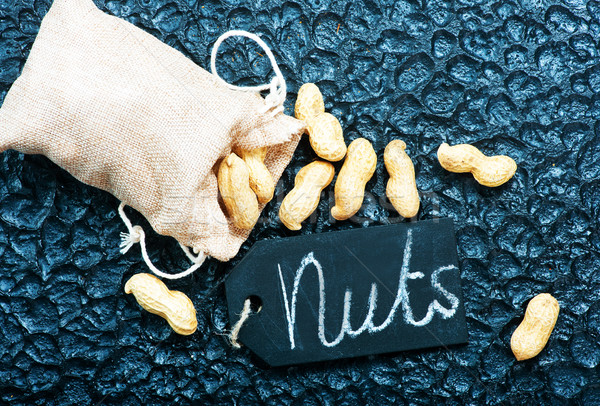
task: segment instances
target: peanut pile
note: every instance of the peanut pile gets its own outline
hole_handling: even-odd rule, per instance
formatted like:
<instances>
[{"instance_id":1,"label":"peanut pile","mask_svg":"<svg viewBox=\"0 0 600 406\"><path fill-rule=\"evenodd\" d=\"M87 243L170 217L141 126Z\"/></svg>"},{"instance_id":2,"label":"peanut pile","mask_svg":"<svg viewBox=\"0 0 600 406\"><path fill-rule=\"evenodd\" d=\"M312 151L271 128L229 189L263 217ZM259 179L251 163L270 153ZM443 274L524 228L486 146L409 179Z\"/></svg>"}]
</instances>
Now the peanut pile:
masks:
<instances>
[{"instance_id":1,"label":"peanut pile","mask_svg":"<svg viewBox=\"0 0 600 406\"><path fill-rule=\"evenodd\" d=\"M301 225L317 208L322 190L330 184L335 175L335 168L327 162L337 162L345 159L336 181L334 190L335 204L331 211L331 216L338 221L348 220L362 207L366 185L374 174L377 162L377 155L371 143L365 138L354 139L347 148L339 119L326 111L323 97L318 87L311 82L300 87L295 106L295 118L305 121L310 144L318 157L327 161L315 161L301 169L296 176L294 189L284 198L279 210L279 217L283 224L291 230L301 230ZM261 148L250 151L237 148L221 162L218 172L218 187L232 224L240 229L251 230L257 222L259 215L259 204L267 204L273 197L275 186L272 177L264 163L268 148ZM494 187L504 184L515 174L517 167L515 161L506 156L485 156L474 146L465 144L450 146L444 142L438 149L438 159L444 169L456 173L470 172L479 183L485 186ZM401 216L411 218L416 216L420 207L420 201L413 162L406 152L406 143L401 140L392 140L385 149L384 156L385 166L390 176L386 190L387 197Z\"/></svg>"},{"instance_id":2,"label":"peanut pile","mask_svg":"<svg viewBox=\"0 0 600 406\"><path fill-rule=\"evenodd\" d=\"M326 112L323 97L317 86L312 83L307 83L300 88L295 106L295 117L306 122L310 143L317 156L331 162L339 161L346 157L335 183L335 205L331 210L331 216L338 221L346 220L355 215L362 206L366 184L372 177L375 171L377 160L377 155L370 142L363 138L355 139L347 148L344 140L343 131L337 118ZM474 146L464 144L451 147L444 143L438 149L438 158L442 167L451 172L470 172L481 185L493 187L499 186L507 182L516 173L516 162L507 156L486 157ZM406 151L406 143L401 140L393 140L387 146L384 153L385 166L390 176L386 190L386 195L399 214L405 218L412 218L417 215L420 205L419 193L417 187L414 166ZM318 196L313 195L328 185L331 179L322 173L314 170L306 171L304 167L298 174L294 190L285 198L280 210L280 219L290 230L299 230L301 222L310 216L319 204ZM304 193L310 194L303 198L299 197Z\"/></svg>"}]
</instances>

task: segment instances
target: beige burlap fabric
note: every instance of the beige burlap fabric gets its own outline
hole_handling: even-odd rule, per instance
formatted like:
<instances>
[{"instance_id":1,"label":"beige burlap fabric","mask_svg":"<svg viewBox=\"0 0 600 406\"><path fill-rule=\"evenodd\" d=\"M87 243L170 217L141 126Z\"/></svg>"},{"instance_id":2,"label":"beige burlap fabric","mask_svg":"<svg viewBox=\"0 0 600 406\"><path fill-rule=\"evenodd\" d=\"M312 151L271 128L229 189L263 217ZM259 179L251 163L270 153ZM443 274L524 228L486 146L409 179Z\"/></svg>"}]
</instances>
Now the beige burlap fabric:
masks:
<instances>
[{"instance_id":1,"label":"beige burlap fabric","mask_svg":"<svg viewBox=\"0 0 600 406\"><path fill-rule=\"evenodd\" d=\"M228 260L236 254L249 233L231 226L219 202L215 166L237 144L247 149L271 145L266 163L276 182L290 160L303 129L302 122L283 114L261 113L265 103L261 95L232 90L177 51L129 23L101 12L91 0L55 0L42 25L21 75L10 89L0 110L0 147L33 154L43 154L82 181L109 192L144 215L158 233L174 237L182 244L223 261Z\"/></svg>"}]
</instances>

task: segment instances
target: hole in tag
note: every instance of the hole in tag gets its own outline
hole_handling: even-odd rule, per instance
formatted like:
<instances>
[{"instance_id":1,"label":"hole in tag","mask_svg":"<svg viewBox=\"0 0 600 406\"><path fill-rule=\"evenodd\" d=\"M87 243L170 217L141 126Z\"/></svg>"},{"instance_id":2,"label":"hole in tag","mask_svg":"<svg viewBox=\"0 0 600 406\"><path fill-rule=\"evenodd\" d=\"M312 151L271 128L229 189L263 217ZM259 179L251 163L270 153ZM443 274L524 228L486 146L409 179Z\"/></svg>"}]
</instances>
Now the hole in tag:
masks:
<instances>
[{"instance_id":1,"label":"hole in tag","mask_svg":"<svg viewBox=\"0 0 600 406\"><path fill-rule=\"evenodd\" d=\"M250 300L250 308L252 312L253 313L257 313L261 311L263 303L261 298L255 295L251 295L245 300Z\"/></svg>"}]
</instances>

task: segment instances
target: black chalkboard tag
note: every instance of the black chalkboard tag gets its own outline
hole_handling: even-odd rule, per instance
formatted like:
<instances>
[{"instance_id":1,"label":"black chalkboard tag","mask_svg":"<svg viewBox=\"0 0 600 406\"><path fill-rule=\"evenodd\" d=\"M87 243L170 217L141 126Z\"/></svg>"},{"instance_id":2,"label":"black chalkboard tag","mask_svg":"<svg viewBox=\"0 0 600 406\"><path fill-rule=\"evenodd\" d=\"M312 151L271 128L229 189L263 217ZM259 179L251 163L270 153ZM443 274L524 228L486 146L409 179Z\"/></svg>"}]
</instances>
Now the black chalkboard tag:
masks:
<instances>
[{"instance_id":1,"label":"black chalkboard tag","mask_svg":"<svg viewBox=\"0 0 600 406\"><path fill-rule=\"evenodd\" d=\"M239 341L270 365L279 366L466 343L467 334L453 223L450 218L424 221L258 241L231 273L225 283L230 323L234 325L239 319L245 300L249 298L260 303L260 309L246 320L239 333Z\"/></svg>"}]
</instances>

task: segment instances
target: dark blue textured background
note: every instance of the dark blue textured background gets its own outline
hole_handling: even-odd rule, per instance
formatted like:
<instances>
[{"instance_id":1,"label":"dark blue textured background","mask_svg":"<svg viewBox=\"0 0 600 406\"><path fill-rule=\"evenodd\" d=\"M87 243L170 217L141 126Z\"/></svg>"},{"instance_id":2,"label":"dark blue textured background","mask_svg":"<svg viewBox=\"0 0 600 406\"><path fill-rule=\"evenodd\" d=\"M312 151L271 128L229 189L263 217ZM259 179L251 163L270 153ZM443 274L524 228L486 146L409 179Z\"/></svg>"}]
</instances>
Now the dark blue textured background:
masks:
<instances>
[{"instance_id":1,"label":"dark blue textured background","mask_svg":"<svg viewBox=\"0 0 600 406\"><path fill-rule=\"evenodd\" d=\"M178 49L206 69L213 40L230 28L258 32L272 47L290 86L288 108L302 82L316 81L324 92L327 108L340 118L349 141L359 136L372 140L380 160L358 221L334 223L328 219L332 187L327 188L315 222L304 227L302 234L399 221L385 199L386 172L381 159L386 142L401 135L416 165L418 186L423 193L420 219L450 215L456 223L470 341L466 347L413 352L273 370L267 369L246 350L232 350L223 335L228 327L222 281L230 269L256 240L294 235L277 222L278 201L265 210L266 222L258 226L235 260L225 265L212 260L192 277L169 286L187 292L197 307L199 331L191 337L176 336L162 319L141 310L133 298L121 292L125 281L134 273L146 271L136 247L123 257L118 252L119 232L125 230L115 213L118 202L112 196L81 184L45 158L6 152L0 156L0 404L188 404L193 400L223 404L368 404L563 403L600 404L600 277L600 240L598 216L600 209L600 130L599 2L528 0L405 0L396 2L309 0L305 1L95 0L100 8L130 21ZM4 0L0 2L0 89L4 97L22 66L51 0ZM443 141L474 143L487 153L504 153L516 158L519 168L513 180L498 189L480 187L470 176L447 173L440 168L434 152ZM524 302L539 292L551 292L560 302L562 312L546 349L534 360L517 363L509 350L509 339L524 313ZM269 63L250 42L230 40L221 59L220 72L229 80L243 85L268 81ZM188 264L173 240L151 234L149 251L162 268L177 270ZM315 157L304 139L277 192L290 190L294 172Z\"/></svg>"}]
</instances>

